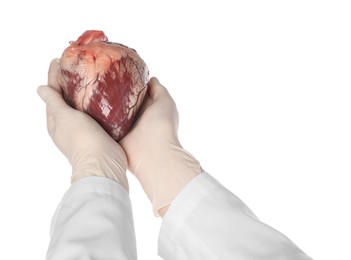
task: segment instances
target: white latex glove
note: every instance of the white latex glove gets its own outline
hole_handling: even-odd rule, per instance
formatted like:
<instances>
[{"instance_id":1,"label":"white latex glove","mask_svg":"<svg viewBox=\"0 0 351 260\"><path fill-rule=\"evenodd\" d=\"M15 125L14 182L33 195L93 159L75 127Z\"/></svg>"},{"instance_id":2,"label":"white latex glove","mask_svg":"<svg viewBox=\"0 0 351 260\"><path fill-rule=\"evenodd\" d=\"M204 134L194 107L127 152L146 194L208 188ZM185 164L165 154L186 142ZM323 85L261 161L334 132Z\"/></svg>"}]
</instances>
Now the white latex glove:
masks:
<instances>
[{"instance_id":1,"label":"white latex glove","mask_svg":"<svg viewBox=\"0 0 351 260\"><path fill-rule=\"evenodd\" d=\"M127 161L124 151L116 141L106 133L100 125L96 121L86 114L74 109L67 104L63 98L61 88L58 83L57 78L57 74L59 67L59 59L51 61L48 77L48 86L39 86L38 93L42 99L46 103L47 119L47 126L49 134L55 144L59 149L67 158L72 166L72 182L73 182L83 177L94 176L106 177L118 182L128 191L128 183L126 175Z\"/></svg>"},{"instance_id":2,"label":"white latex glove","mask_svg":"<svg viewBox=\"0 0 351 260\"><path fill-rule=\"evenodd\" d=\"M182 148L178 139L178 123L179 119L176 105L166 89L159 82L156 78L152 78L149 83L147 94L138 119L129 134L122 139L120 143L127 155L129 170L136 176L153 205L154 214L163 216L166 212L169 206L180 191L188 182L198 174L202 172L199 162L190 154Z\"/></svg>"}]
</instances>

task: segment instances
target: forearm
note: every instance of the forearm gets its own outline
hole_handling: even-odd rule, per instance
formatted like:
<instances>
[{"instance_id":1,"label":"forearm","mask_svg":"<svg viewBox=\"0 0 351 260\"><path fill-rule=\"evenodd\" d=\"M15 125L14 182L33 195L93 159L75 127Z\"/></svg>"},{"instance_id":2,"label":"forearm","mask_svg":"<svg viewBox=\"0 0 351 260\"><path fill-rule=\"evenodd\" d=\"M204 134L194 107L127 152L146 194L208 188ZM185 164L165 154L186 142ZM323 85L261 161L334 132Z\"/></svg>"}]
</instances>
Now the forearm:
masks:
<instances>
[{"instance_id":1,"label":"forearm","mask_svg":"<svg viewBox=\"0 0 351 260\"><path fill-rule=\"evenodd\" d=\"M281 259L310 260L312 259L305 254L291 241L285 236L276 230L258 220L251 210L237 197L232 193L226 189L209 175L207 173L203 173L192 180L179 194L173 202L163 220L159 240L159 255L165 259L249 259L253 260L265 259L276 260Z\"/></svg>"},{"instance_id":2,"label":"forearm","mask_svg":"<svg viewBox=\"0 0 351 260\"><path fill-rule=\"evenodd\" d=\"M49 246L46 259L50 260L91 259L137 259L135 238L132 213L130 201L127 191L118 183L102 177L86 177L74 183L64 196L52 220L50 245Z\"/></svg>"}]
</instances>

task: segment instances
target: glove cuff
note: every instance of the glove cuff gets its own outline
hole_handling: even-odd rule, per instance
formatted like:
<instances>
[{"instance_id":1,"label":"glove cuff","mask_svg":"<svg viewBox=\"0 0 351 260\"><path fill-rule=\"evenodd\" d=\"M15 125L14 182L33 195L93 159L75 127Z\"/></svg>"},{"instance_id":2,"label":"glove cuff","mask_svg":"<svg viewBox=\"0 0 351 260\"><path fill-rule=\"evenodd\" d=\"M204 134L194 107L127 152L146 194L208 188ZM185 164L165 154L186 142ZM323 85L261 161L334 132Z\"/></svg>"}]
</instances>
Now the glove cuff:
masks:
<instances>
[{"instance_id":1,"label":"glove cuff","mask_svg":"<svg viewBox=\"0 0 351 260\"><path fill-rule=\"evenodd\" d=\"M84 163L78 163L79 166L72 168L72 174L71 181L72 183L82 178L87 177L95 176L108 178L119 183L122 186L129 192L129 187L127 178L126 174L127 162L122 161L117 158L95 158L93 159L89 159L89 161L84 161Z\"/></svg>"},{"instance_id":2,"label":"glove cuff","mask_svg":"<svg viewBox=\"0 0 351 260\"><path fill-rule=\"evenodd\" d=\"M137 177L149 199L152 203L154 214L159 217L159 210L170 205L180 191L197 175L202 172L200 164L191 154L181 147L178 140L170 143L159 145L161 144L150 145L139 161L134 170L134 175Z\"/></svg>"}]
</instances>

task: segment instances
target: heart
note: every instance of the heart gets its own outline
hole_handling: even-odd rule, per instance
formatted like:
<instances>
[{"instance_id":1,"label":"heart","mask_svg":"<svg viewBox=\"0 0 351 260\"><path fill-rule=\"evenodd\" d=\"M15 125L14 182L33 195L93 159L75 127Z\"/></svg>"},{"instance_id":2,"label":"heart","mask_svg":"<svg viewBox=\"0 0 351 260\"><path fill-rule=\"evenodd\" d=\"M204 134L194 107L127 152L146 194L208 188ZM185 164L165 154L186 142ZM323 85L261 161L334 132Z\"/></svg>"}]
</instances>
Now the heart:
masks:
<instances>
[{"instance_id":1,"label":"heart","mask_svg":"<svg viewBox=\"0 0 351 260\"><path fill-rule=\"evenodd\" d=\"M59 83L63 90L63 95L68 104L74 108L91 116L117 141L121 140L129 131L133 123L147 91L147 84L149 80L149 71L145 63L134 49L128 47L122 44L109 42L103 31L88 30L84 33L75 41L71 41L69 46L65 49L60 60L60 70L58 78Z\"/></svg>"}]
</instances>

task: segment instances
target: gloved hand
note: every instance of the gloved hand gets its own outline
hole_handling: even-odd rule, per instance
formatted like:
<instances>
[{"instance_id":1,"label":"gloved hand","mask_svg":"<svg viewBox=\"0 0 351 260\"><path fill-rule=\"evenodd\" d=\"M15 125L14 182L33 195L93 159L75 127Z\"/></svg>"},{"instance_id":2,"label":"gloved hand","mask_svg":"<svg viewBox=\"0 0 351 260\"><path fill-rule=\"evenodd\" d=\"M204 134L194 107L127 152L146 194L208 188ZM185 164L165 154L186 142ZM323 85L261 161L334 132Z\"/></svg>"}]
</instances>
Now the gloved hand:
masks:
<instances>
[{"instance_id":1,"label":"gloved hand","mask_svg":"<svg viewBox=\"0 0 351 260\"><path fill-rule=\"evenodd\" d=\"M129 134L122 139L120 143L127 155L129 170L136 176L153 205L154 214L163 216L176 196L187 183L198 174L202 172L199 162L190 154L182 148L178 139L178 123L179 119L176 105L166 89L159 82L156 78L152 78L149 83L148 89L143 106L141 108L140 115Z\"/></svg>"},{"instance_id":2,"label":"gloved hand","mask_svg":"<svg viewBox=\"0 0 351 260\"><path fill-rule=\"evenodd\" d=\"M47 126L49 134L55 144L59 149L67 158L72 166L72 182L73 182L83 177L96 176L106 177L118 182L128 191L128 183L126 175L127 161L124 151L114 139L108 135L98 123L86 114L74 109L67 104L63 98L61 88L58 83L57 78L57 74L59 67L59 60L53 60L50 65L48 76L48 86L39 86L38 93L46 104L47 120Z\"/></svg>"}]
</instances>

